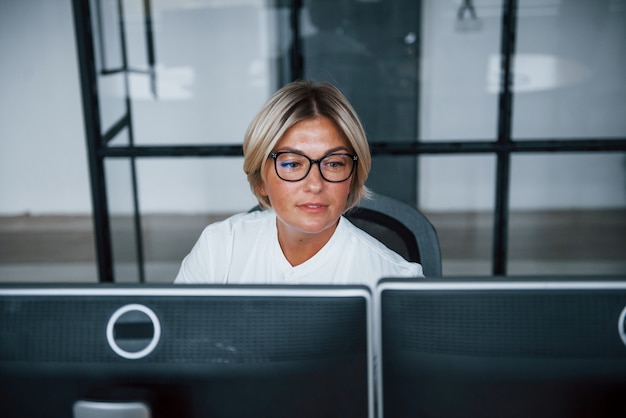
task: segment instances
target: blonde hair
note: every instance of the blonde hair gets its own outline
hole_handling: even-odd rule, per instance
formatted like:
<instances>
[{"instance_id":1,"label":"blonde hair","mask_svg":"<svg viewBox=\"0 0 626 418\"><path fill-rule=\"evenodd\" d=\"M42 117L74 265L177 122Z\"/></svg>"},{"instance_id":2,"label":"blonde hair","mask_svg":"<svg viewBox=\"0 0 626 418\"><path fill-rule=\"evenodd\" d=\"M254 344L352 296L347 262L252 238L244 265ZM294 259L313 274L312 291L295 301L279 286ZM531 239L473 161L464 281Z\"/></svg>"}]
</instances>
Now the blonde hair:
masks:
<instances>
[{"instance_id":1,"label":"blonde hair","mask_svg":"<svg viewBox=\"0 0 626 418\"><path fill-rule=\"evenodd\" d=\"M260 194L259 189L264 180L263 175L270 153L288 129L301 121L317 117L325 117L333 121L337 128L353 149L358 158L344 212L356 206L361 199L370 195L365 183L371 167L371 154L364 130L356 113L344 95L335 87L327 83L317 83L309 81L297 81L286 85L274 94L252 121L245 135L243 146L244 158L244 169L252 191L263 208L272 207L268 197Z\"/></svg>"}]
</instances>

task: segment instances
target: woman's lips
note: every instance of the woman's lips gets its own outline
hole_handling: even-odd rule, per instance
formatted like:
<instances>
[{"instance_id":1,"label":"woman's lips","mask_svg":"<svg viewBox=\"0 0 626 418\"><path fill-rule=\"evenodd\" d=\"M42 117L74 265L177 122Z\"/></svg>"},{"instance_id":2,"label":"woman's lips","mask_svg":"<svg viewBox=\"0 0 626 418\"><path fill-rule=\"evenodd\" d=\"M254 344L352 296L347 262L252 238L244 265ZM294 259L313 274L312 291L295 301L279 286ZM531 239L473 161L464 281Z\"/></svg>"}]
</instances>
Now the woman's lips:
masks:
<instances>
[{"instance_id":1,"label":"woman's lips","mask_svg":"<svg viewBox=\"0 0 626 418\"><path fill-rule=\"evenodd\" d=\"M325 210L328 206L328 205L322 203L310 202L312 203L307 202L299 205L297 206L302 210L312 212L317 212Z\"/></svg>"}]
</instances>

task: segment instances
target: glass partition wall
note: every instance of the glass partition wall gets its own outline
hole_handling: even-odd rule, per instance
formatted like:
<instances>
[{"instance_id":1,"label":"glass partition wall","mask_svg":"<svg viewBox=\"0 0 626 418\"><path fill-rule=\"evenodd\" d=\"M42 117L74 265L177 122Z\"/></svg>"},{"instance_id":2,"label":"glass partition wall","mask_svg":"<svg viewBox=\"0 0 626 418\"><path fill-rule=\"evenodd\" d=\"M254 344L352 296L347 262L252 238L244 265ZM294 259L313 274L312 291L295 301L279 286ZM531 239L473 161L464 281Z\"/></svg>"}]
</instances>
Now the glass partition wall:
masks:
<instances>
[{"instance_id":1,"label":"glass partition wall","mask_svg":"<svg viewBox=\"0 0 626 418\"><path fill-rule=\"evenodd\" d=\"M107 0L73 1L90 163L99 281L172 281L179 264L206 224L256 205L242 170L241 142L249 121L271 94L287 82L301 78L330 81L344 91L364 121L374 159L369 188L417 206L430 217L438 231L442 249L444 275L471 274L517 274L622 273L626 271L626 98L625 64L626 11L621 1L482 1L242 0L230 1Z\"/></svg>"}]
</instances>

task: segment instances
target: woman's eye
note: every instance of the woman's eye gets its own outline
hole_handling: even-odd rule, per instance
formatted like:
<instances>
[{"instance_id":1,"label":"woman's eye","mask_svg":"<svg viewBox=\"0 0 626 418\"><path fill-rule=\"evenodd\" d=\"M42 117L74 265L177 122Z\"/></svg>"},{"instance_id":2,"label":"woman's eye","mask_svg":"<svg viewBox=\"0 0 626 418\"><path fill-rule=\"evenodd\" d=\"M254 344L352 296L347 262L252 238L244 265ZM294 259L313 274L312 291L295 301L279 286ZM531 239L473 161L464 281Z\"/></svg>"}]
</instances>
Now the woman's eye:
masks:
<instances>
[{"instance_id":1,"label":"woman's eye","mask_svg":"<svg viewBox=\"0 0 626 418\"><path fill-rule=\"evenodd\" d=\"M339 156L334 156L336 157L332 157L324 159L322 163L326 168L333 169L339 169L347 166L347 162L346 159Z\"/></svg>"},{"instance_id":2,"label":"woman's eye","mask_svg":"<svg viewBox=\"0 0 626 418\"><path fill-rule=\"evenodd\" d=\"M337 168L345 166L345 163L342 161L329 161L325 164L329 167L332 168Z\"/></svg>"},{"instance_id":3,"label":"woman's eye","mask_svg":"<svg viewBox=\"0 0 626 418\"><path fill-rule=\"evenodd\" d=\"M282 168L291 169L295 169L299 168L302 164L296 161L284 161L280 163L280 165Z\"/></svg>"}]
</instances>

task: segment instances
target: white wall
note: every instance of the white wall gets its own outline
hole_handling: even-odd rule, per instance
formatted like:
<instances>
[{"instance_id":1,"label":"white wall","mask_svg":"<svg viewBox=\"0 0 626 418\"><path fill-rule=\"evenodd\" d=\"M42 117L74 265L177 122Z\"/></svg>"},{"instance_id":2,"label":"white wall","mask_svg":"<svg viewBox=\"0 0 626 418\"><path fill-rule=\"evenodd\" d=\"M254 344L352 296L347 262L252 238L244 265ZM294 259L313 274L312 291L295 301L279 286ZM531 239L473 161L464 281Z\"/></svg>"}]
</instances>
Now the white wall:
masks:
<instances>
[{"instance_id":1,"label":"white wall","mask_svg":"<svg viewBox=\"0 0 626 418\"><path fill-rule=\"evenodd\" d=\"M89 184L72 16L70 0L0 0L0 215L62 213L73 214L90 213ZM264 11L262 0L225 3L228 9L215 9L221 25L175 26L169 3L156 0L155 4L160 101L150 99L144 79L133 83L133 107L139 144L147 137L154 143L198 143L206 138L215 143L240 143L247 123L272 90L270 59L278 53L272 39L273 16ZM493 59L499 48L499 2L478 2L481 28L473 33L455 30L454 11L458 1L425 1L420 135L426 140L486 139L494 137L497 97L493 90ZM558 207L614 207L626 205L626 179L623 153L514 156L512 167L512 208ZM145 212L194 212L243 210L254 203L241 168L241 159L145 159L138 162L141 207ZM588 93L596 91L583 70L571 95L553 95L554 89L520 92L515 104L516 117L515 134L520 137L577 133L626 135L625 118L616 118L614 113L624 110L624 93L596 97L596 102L588 103ZM425 210L491 209L493 202L494 156L427 156L420 163L420 203ZM608 64L600 73L607 75L603 88L624 92L624 81L611 76L613 69L624 68L624 53L611 50L624 28L613 21L597 23L598 38L607 42L595 58ZM533 54L549 36L551 7L527 9L521 16L519 53ZM113 210L128 211L127 166L116 160L109 174ZM207 46L203 51L186 51L184 43L168 42L173 31L186 30L184 36L202 38ZM549 68L540 64L530 67L535 77L544 77ZM529 12L547 14L546 20L530 20ZM573 104L574 115L559 110ZM621 97L617 103L604 103L607 98ZM573 20L585 10L574 12Z\"/></svg>"},{"instance_id":2,"label":"white wall","mask_svg":"<svg viewBox=\"0 0 626 418\"><path fill-rule=\"evenodd\" d=\"M0 215L56 213L91 213L86 149L85 144L77 62L70 0L0 0L0 118Z\"/></svg>"}]
</instances>

